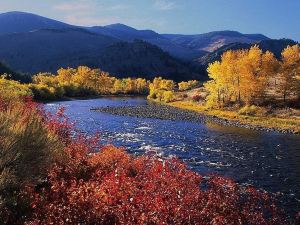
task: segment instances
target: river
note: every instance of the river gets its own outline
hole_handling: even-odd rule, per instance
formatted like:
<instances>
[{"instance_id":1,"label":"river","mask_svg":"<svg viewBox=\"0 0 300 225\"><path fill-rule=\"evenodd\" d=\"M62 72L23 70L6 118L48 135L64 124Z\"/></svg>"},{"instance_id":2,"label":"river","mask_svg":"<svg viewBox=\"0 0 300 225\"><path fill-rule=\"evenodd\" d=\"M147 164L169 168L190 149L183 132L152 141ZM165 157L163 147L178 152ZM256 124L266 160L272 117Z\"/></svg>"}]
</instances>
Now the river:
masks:
<instances>
[{"instance_id":1,"label":"river","mask_svg":"<svg viewBox=\"0 0 300 225\"><path fill-rule=\"evenodd\" d=\"M125 147L131 153L139 155L153 149L159 154L165 156L176 156L183 160L194 170L203 174L209 174L214 173L229 177L244 185L250 184L269 192L278 194L280 199L284 199L284 204L286 209L293 212L300 211L300 135L293 135L250 130L243 128L227 127L212 123L203 124L183 121L176 121L120 116L91 111L91 108L107 106L115 106L144 105L148 102L142 98L102 98L98 99L65 101L44 104L47 110L53 112L59 108L64 107L68 116L72 121L76 121L76 126L85 133L92 134L99 131L102 138L102 142Z\"/></svg>"}]
</instances>

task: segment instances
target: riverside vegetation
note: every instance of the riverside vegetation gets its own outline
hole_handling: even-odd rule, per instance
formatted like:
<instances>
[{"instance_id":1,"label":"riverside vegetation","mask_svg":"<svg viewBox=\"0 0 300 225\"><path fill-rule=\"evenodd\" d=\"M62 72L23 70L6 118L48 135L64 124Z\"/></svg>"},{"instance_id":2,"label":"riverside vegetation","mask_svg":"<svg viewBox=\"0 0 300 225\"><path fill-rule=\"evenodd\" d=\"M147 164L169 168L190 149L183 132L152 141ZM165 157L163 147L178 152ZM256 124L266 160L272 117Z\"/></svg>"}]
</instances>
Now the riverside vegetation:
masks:
<instances>
[{"instance_id":1,"label":"riverside vegetation","mask_svg":"<svg viewBox=\"0 0 300 225\"><path fill-rule=\"evenodd\" d=\"M300 102L300 45L292 45L283 50L281 60L276 59L272 52L263 52L256 45L248 50L227 51L222 56L221 61L217 61L209 65L208 70L210 80L202 84L195 80L178 83L158 77L151 81L140 78L132 78L118 79L99 69L93 69L83 66L58 70L56 75L48 73L41 73L33 76L31 84L21 84L15 81L9 80L4 75L0 80L0 88L7 92L21 92L25 95L31 95L37 100L51 100L74 97L80 97L106 95L148 95L149 100L162 103L181 108L220 118L222 122L245 127L258 129L276 130L296 133L300 133L300 111L298 110Z\"/></svg>"},{"instance_id":2,"label":"riverside vegetation","mask_svg":"<svg viewBox=\"0 0 300 225\"><path fill-rule=\"evenodd\" d=\"M98 135L87 136L78 131L63 113L63 108L54 115L46 113L41 105L32 101L32 97L38 100L60 98L66 96L82 96L98 94L149 94L147 98L172 104L176 103L176 99L194 90L199 83L195 81L185 82L178 85L181 92L177 92L177 86L173 81L157 78L150 82L143 79L116 79L101 71L83 67L75 69L60 69L56 76L49 74L40 74L34 77L32 84L22 84L4 75L0 80L0 216L1 224L204 224L288 224L283 211L276 206L276 201L269 195L252 187L241 187L232 180L218 176L205 177L192 171L176 158L162 158L156 155L132 156L123 149L112 146L102 146ZM257 96L245 95L242 89L239 96L235 91L228 96L229 87L224 89L222 85L217 86L221 92L220 99L214 97L212 85L219 84L217 79L210 75L214 79L204 86L209 85L208 99L212 98L216 104L208 107L221 107L236 101L241 104L254 103ZM283 102L298 96L295 88L286 90ZM210 66L209 71L217 65L222 65L222 61ZM255 47L245 54L259 51ZM203 98L192 96L195 101ZM294 50L300 47L290 47Z\"/></svg>"},{"instance_id":3,"label":"riverside vegetation","mask_svg":"<svg viewBox=\"0 0 300 225\"><path fill-rule=\"evenodd\" d=\"M29 87L22 87L18 82L1 79L1 83L6 82L15 86L14 92L1 88L0 113L0 224L114 224L244 224L283 224L288 223L282 210L277 207L274 199L266 193L249 186L243 188L230 179L217 176L206 177L192 171L176 158L162 158L151 154L137 157L126 153L125 149L115 147L111 145L102 146L99 140L99 135L87 136L78 131L64 114L62 108L55 114L46 113L42 106L32 101L30 95Z\"/></svg>"},{"instance_id":4,"label":"riverside vegetation","mask_svg":"<svg viewBox=\"0 0 300 225\"><path fill-rule=\"evenodd\" d=\"M150 90L150 99L154 99L155 101L170 102L169 105L181 108L196 111L211 116L215 116L226 121L231 120L231 124L240 125L250 128L261 128L271 130L275 129L284 132L300 133L300 111L296 109L300 107L300 49L299 45L289 46L283 50L281 60L277 60L272 52L263 52L255 45L249 50L228 51L223 54L221 60L213 63L209 65L208 70L210 80L203 85L205 86L189 91L183 91L181 83L177 92L171 84L165 86L163 81L161 87L153 82L154 90ZM161 97L165 92L168 98ZM159 92L158 97L156 92Z\"/></svg>"}]
</instances>

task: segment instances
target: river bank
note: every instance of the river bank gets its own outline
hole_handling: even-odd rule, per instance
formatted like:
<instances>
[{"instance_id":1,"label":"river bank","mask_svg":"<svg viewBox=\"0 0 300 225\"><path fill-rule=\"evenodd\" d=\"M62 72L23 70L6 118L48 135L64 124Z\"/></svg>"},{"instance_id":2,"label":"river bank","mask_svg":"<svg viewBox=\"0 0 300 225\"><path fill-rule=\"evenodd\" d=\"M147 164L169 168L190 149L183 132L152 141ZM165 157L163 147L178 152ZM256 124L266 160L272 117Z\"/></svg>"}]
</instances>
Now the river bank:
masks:
<instances>
[{"instance_id":1,"label":"river bank","mask_svg":"<svg viewBox=\"0 0 300 225\"><path fill-rule=\"evenodd\" d=\"M265 116L259 116L243 115L239 114L237 110L215 109L208 109L198 104L191 101L174 101L176 102L167 103L167 105L173 107L191 111L196 112L202 115L215 118L217 121L221 121L221 123L227 125L231 125L239 127L242 127L255 130L274 131L282 133L300 134L300 118L286 117L279 117L275 115Z\"/></svg>"},{"instance_id":2,"label":"river bank","mask_svg":"<svg viewBox=\"0 0 300 225\"><path fill-rule=\"evenodd\" d=\"M166 104L153 103L143 106L129 106L107 107L93 108L90 110L113 114L114 115L136 117L151 118L167 120L187 121L199 123L214 122L226 126L233 126L256 130L261 130L271 132L291 133L298 134L300 127L300 120L294 119L266 118L238 115L237 113L231 112L212 110L207 111L202 107L192 103L178 101Z\"/></svg>"},{"instance_id":3,"label":"river bank","mask_svg":"<svg viewBox=\"0 0 300 225\"><path fill-rule=\"evenodd\" d=\"M104 98L130 98L134 97L139 98L146 98L146 95L121 94L113 94L109 95L91 95L85 96L71 97L63 96L65 97L49 100L35 100L38 102L46 104L48 103L57 102L71 101L82 100L88 100Z\"/></svg>"}]
</instances>

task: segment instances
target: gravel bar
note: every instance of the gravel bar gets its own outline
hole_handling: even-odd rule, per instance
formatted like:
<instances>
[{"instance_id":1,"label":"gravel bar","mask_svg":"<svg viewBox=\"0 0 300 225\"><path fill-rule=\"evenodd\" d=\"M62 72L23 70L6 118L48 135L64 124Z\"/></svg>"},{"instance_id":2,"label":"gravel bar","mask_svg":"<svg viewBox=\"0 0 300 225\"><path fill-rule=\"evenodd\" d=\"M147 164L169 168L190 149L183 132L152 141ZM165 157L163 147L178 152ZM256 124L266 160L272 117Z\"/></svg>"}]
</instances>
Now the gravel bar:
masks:
<instances>
[{"instance_id":1,"label":"gravel bar","mask_svg":"<svg viewBox=\"0 0 300 225\"><path fill-rule=\"evenodd\" d=\"M150 118L166 120L179 121L186 121L200 123L204 124L207 122L214 122L226 126L232 126L250 129L257 130L261 130L269 132L294 133L289 130L284 130L272 128L267 128L259 126L256 126L248 124L243 124L238 121L236 121L219 118L215 116L210 116L204 115L200 113L191 111L190 110L180 109L175 107L157 104L153 103L153 104L142 105L138 106L123 106L111 107L109 106L105 107L93 108L90 110L121 116L127 116L141 118Z\"/></svg>"}]
</instances>

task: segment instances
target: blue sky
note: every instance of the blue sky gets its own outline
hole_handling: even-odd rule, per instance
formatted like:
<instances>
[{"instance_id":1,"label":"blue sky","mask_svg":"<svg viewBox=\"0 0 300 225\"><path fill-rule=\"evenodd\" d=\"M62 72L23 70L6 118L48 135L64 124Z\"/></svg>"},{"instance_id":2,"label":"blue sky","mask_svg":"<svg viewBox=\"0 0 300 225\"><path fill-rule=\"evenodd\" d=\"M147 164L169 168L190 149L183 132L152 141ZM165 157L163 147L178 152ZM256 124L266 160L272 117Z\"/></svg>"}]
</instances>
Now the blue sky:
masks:
<instances>
[{"instance_id":1,"label":"blue sky","mask_svg":"<svg viewBox=\"0 0 300 225\"><path fill-rule=\"evenodd\" d=\"M123 23L139 29L152 29L161 33L179 33L188 34L201 33L219 30L236 30L245 33L262 33L272 38L291 38L300 42L300 0L42 0L0 0L0 12L15 11L24 11L34 13L76 25L103 25L115 23Z\"/></svg>"}]
</instances>

